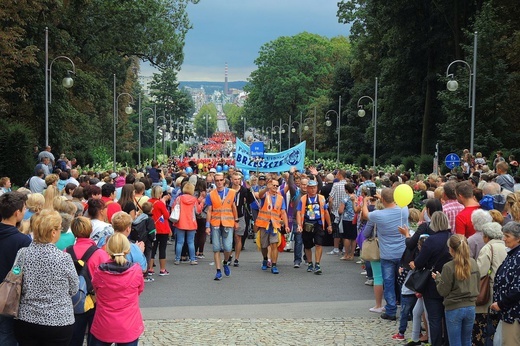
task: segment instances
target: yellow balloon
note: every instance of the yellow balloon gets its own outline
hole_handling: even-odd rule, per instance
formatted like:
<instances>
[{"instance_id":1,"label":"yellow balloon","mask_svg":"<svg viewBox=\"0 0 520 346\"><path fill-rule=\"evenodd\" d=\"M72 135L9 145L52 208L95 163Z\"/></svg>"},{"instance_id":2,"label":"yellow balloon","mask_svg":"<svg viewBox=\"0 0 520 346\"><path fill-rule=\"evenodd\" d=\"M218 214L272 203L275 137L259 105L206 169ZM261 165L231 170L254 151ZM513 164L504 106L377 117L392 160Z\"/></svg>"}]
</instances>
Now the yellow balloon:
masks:
<instances>
[{"instance_id":1,"label":"yellow balloon","mask_svg":"<svg viewBox=\"0 0 520 346\"><path fill-rule=\"evenodd\" d=\"M198 166L199 169L202 169L204 167L202 163L199 163Z\"/></svg>"},{"instance_id":2,"label":"yellow balloon","mask_svg":"<svg viewBox=\"0 0 520 346\"><path fill-rule=\"evenodd\" d=\"M408 205L412 202L413 198L413 191L411 187L409 185L405 184L401 184L396 187L393 194L395 203L400 207L404 207Z\"/></svg>"}]
</instances>

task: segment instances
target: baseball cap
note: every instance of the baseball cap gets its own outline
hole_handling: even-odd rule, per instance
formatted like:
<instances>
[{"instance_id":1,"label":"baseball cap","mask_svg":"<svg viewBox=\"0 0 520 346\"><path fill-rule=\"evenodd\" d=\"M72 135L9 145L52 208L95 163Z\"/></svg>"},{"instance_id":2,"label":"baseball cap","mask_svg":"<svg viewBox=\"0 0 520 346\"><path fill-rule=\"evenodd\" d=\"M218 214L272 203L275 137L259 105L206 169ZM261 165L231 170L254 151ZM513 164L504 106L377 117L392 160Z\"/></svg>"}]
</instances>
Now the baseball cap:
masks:
<instances>
[{"instance_id":1,"label":"baseball cap","mask_svg":"<svg viewBox=\"0 0 520 346\"><path fill-rule=\"evenodd\" d=\"M266 180L266 176L264 175L260 175L258 179L259 180Z\"/></svg>"},{"instance_id":2,"label":"baseball cap","mask_svg":"<svg viewBox=\"0 0 520 346\"><path fill-rule=\"evenodd\" d=\"M208 171L211 173L216 173L217 172L215 168L212 168Z\"/></svg>"},{"instance_id":3,"label":"baseball cap","mask_svg":"<svg viewBox=\"0 0 520 346\"><path fill-rule=\"evenodd\" d=\"M113 179L117 178L117 174L114 172L110 174L110 178Z\"/></svg>"},{"instance_id":4,"label":"baseball cap","mask_svg":"<svg viewBox=\"0 0 520 346\"><path fill-rule=\"evenodd\" d=\"M316 186L318 185L317 181L313 180L309 180L308 182L308 186Z\"/></svg>"}]
</instances>

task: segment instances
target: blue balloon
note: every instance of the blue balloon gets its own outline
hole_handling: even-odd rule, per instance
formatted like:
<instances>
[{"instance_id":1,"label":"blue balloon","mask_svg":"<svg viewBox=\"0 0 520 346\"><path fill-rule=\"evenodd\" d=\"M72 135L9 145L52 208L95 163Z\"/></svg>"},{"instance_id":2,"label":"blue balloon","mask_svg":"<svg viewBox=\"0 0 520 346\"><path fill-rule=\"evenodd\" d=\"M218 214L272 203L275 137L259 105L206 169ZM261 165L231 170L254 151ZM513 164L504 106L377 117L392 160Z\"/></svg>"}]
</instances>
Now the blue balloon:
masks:
<instances>
[{"instance_id":1,"label":"blue balloon","mask_svg":"<svg viewBox=\"0 0 520 346\"><path fill-rule=\"evenodd\" d=\"M190 174L193 173L193 169L190 167L188 167L185 169L186 173Z\"/></svg>"},{"instance_id":2,"label":"blue balloon","mask_svg":"<svg viewBox=\"0 0 520 346\"><path fill-rule=\"evenodd\" d=\"M222 170L222 166L218 165L217 166L216 168L217 172L221 172Z\"/></svg>"},{"instance_id":3,"label":"blue balloon","mask_svg":"<svg viewBox=\"0 0 520 346\"><path fill-rule=\"evenodd\" d=\"M228 172L229 168L229 166L228 165L224 165L223 170L225 171L223 172Z\"/></svg>"}]
</instances>

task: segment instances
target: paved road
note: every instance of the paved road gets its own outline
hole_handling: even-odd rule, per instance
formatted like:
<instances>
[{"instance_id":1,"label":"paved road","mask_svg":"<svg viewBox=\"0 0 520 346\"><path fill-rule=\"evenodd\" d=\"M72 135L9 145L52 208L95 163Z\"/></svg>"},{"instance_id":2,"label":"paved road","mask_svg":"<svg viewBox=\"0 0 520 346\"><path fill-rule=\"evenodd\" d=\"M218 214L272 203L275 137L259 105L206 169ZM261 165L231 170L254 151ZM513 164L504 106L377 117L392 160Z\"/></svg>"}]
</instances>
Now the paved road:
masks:
<instances>
[{"instance_id":1,"label":"paved road","mask_svg":"<svg viewBox=\"0 0 520 346\"><path fill-rule=\"evenodd\" d=\"M361 268L359 264L339 260L339 256L323 255L322 263L323 275L319 276L312 273L307 273L305 266L295 270L292 266L293 253L281 253L278 263L280 274L276 275L260 269L261 255L249 239L240 257L240 267L232 269L231 276L219 281L213 281L215 271L209 243L205 251L206 259L200 259L198 267L187 264L173 265L173 246L168 246L167 252L169 276L154 275L155 282L146 284L146 288L141 297L141 306L146 325L146 332L141 338L141 345L170 345L175 344L212 345L393 345L397 343L389 338L397 329L397 323L380 319L378 315L367 310L374 305L372 288L364 285L365 277L360 274Z\"/></svg>"}]
</instances>

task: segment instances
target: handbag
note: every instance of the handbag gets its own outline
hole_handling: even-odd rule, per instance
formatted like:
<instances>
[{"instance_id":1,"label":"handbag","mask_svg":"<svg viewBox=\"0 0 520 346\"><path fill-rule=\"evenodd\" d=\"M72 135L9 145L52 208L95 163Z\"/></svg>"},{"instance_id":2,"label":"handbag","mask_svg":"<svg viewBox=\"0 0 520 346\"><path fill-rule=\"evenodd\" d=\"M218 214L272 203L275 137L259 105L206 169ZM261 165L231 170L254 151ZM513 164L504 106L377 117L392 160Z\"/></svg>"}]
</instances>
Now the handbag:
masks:
<instances>
[{"instance_id":1,"label":"handbag","mask_svg":"<svg viewBox=\"0 0 520 346\"><path fill-rule=\"evenodd\" d=\"M372 237L365 239L362 245L361 252L361 258L366 261L379 261L380 259L380 251L379 247L378 238L375 236L376 232L376 225L374 225L373 234L372 232Z\"/></svg>"},{"instance_id":2,"label":"handbag","mask_svg":"<svg viewBox=\"0 0 520 346\"><path fill-rule=\"evenodd\" d=\"M176 223L179 221L180 217L180 204L177 197L174 203L175 203L174 206L171 211L169 219L172 223Z\"/></svg>"},{"instance_id":3,"label":"handbag","mask_svg":"<svg viewBox=\"0 0 520 346\"><path fill-rule=\"evenodd\" d=\"M491 251L491 256L490 267L488 271L487 275L480 279L480 288L479 293L476 299L476 305L479 306L485 305L489 303L491 293L490 290L490 283L491 277L490 275L492 271L493 255L493 249L492 245L490 245Z\"/></svg>"},{"instance_id":4,"label":"handbag","mask_svg":"<svg viewBox=\"0 0 520 346\"><path fill-rule=\"evenodd\" d=\"M17 318L18 314L23 280L23 273L22 269L25 255L21 259L21 264L17 264L21 254L26 252L23 247L18 252L11 270L9 271L4 280L0 285L0 315Z\"/></svg>"},{"instance_id":5,"label":"handbag","mask_svg":"<svg viewBox=\"0 0 520 346\"><path fill-rule=\"evenodd\" d=\"M405 283L405 286L411 290L417 293L424 293L431 276L432 269L423 268L425 269L414 270L411 275Z\"/></svg>"}]
</instances>

